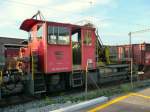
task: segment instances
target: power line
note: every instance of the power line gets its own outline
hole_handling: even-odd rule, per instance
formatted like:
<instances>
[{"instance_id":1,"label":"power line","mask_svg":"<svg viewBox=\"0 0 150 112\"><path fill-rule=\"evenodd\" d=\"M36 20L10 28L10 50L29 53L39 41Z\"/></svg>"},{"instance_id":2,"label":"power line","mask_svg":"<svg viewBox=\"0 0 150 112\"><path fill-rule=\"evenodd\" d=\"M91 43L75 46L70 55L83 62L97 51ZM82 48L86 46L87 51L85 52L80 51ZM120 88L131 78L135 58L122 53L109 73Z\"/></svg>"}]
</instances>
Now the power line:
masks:
<instances>
[{"instance_id":1,"label":"power line","mask_svg":"<svg viewBox=\"0 0 150 112\"><path fill-rule=\"evenodd\" d=\"M140 33L149 32L150 31L150 27L149 29L140 30L131 32L129 32L129 35L134 34Z\"/></svg>"},{"instance_id":2,"label":"power line","mask_svg":"<svg viewBox=\"0 0 150 112\"><path fill-rule=\"evenodd\" d=\"M22 5L30 7L38 8L42 8L47 10L60 11L62 10L60 9L54 8L52 7L50 8L46 6L37 5L23 2L12 0L5 0L4 2L15 4ZM68 11L63 10L63 12L67 13L71 13L73 12L69 12L69 8ZM84 3L84 2L83 1L83 3ZM81 11L82 11L82 10L81 9Z\"/></svg>"},{"instance_id":3,"label":"power line","mask_svg":"<svg viewBox=\"0 0 150 112\"><path fill-rule=\"evenodd\" d=\"M40 8L47 10L57 11L61 11L59 9L53 8L51 6L51 8L44 6L37 5L23 2L12 0L6 0L3 2L14 4L23 5L28 7L37 8L39 9ZM63 12L67 13L71 13L68 11L64 11L63 9Z\"/></svg>"},{"instance_id":4,"label":"power line","mask_svg":"<svg viewBox=\"0 0 150 112\"><path fill-rule=\"evenodd\" d=\"M28 6L34 7L38 8L41 7L41 6L33 4L25 3L26 2L21 2L13 0L5 0L5 2L10 3L23 5Z\"/></svg>"},{"instance_id":5,"label":"power line","mask_svg":"<svg viewBox=\"0 0 150 112\"><path fill-rule=\"evenodd\" d=\"M43 6L32 4L18 1L12 0L4 0L6 1L2 1L4 2L16 4L22 5L30 7L39 8L37 9L42 8L48 10L59 11L61 10L54 8L51 7L51 8ZM130 25L134 25L144 27L150 27L150 26L140 24L134 23L133 23L119 19L119 20L109 18L109 20L116 21L118 22L121 21L121 23L124 22L129 24ZM89 2L92 8L92 4L95 3L91 0ZM62 12L69 13L70 13L70 12L62 10L64 11ZM100 21L101 23L101 20Z\"/></svg>"}]
</instances>

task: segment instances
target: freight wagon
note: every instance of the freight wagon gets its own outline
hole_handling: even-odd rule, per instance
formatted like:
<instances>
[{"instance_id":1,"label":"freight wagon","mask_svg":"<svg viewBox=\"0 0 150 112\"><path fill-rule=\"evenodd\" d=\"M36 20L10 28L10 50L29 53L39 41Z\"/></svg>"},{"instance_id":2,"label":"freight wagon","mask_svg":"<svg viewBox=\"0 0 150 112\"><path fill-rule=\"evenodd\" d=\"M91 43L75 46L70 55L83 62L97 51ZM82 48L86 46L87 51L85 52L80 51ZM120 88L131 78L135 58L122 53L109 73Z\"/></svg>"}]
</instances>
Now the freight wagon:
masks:
<instances>
[{"instance_id":1,"label":"freight wagon","mask_svg":"<svg viewBox=\"0 0 150 112\"><path fill-rule=\"evenodd\" d=\"M21 70L19 67L20 62L18 61L20 50L20 48L25 46L26 45L14 44L4 44L2 45L1 46L1 51L0 60L1 58L0 63L1 63L0 68L0 99L2 95L3 96L8 95L11 93L15 94L16 93L20 93L22 91L23 87L21 73L21 71L17 71L20 69Z\"/></svg>"},{"instance_id":2,"label":"freight wagon","mask_svg":"<svg viewBox=\"0 0 150 112\"><path fill-rule=\"evenodd\" d=\"M127 45L123 45L117 46L118 50L118 62L122 63L121 62L123 59L124 61L124 63L130 63L130 58L134 59L133 60L133 65L134 63L135 67L136 65L139 72L143 72L146 74L143 74L145 78L148 77L150 77L149 73L150 69L150 44L148 43L143 43L141 44L137 44Z\"/></svg>"}]
</instances>

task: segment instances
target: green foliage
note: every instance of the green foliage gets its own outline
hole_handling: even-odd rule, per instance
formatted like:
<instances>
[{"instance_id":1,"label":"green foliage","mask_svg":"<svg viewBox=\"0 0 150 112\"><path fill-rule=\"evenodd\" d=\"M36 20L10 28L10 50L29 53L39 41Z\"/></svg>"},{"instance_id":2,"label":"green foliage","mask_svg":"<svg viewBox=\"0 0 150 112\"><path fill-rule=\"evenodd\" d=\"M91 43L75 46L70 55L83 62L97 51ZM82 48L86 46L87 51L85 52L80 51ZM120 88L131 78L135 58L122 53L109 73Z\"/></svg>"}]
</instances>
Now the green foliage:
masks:
<instances>
[{"instance_id":1,"label":"green foliage","mask_svg":"<svg viewBox=\"0 0 150 112\"><path fill-rule=\"evenodd\" d=\"M120 86L120 87L123 93L124 92L126 93L132 91L132 89L131 85L128 84L124 85L126 84Z\"/></svg>"},{"instance_id":2,"label":"green foliage","mask_svg":"<svg viewBox=\"0 0 150 112\"><path fill-rule=\"evenodd\" d=\"M53 104L54 102L54 100L52 100L48 97L46 97L45 100L47 105Z\"/></svg>"}]
</instances>

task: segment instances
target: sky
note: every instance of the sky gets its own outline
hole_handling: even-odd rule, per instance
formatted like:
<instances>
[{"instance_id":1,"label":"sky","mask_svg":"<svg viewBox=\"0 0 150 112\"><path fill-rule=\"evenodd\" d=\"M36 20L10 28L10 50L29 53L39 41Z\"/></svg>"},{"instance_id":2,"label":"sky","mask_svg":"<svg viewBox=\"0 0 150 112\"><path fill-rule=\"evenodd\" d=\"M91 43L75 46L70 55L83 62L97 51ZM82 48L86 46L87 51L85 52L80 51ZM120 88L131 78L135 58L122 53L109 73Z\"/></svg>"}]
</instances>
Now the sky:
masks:
<instances>
[{"instance_id":1,"label":"sky","mask_svg":"<svg viewBox=\"0 0 150 112\"><path fill-rule=\"evenodd\" d=\"M51 21L67 23L78 24L83 24L85 20L86 21L91 21L95 26L98 30L100 37L104 44L114 45L127 44L129 43L129 38L128 33L131 32L148 29L150 28L150 0L0 0L0 37L23 38L27 39L28 37L27 32L20 30L19 28L21 24L25 19L30 18L39 10L41 11L44 17L47 21ZM150 43L150 31L146 31L148 32L137 33L132 35L132 43L144 43L142 42Z\"/></svg>"}]
</instances>

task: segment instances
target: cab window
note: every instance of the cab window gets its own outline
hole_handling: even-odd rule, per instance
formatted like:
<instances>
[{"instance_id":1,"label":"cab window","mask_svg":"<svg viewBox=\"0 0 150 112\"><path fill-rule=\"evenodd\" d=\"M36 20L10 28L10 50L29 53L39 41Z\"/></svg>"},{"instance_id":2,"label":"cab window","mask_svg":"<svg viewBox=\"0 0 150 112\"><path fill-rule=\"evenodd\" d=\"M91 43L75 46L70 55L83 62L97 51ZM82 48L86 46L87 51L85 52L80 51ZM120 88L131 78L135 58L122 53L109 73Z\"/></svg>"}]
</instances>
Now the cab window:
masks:
<instances>
[{"instance_id":1,"label":"cab window","mask_svg":"<svg viewBox=\"0 0 150 112\"><path fill-rule=\"evenodd\" d=\"M69 29L65 27L55 26L48 26L48 43L51 44L59 44L66 45L70 43L69 38Z\"/></svg>"},{"instance_id":2,"label":"cab window","mask_svg":"<svg viewBox=\"0 0 150 112\"><path fill-rule=\"evenodd\" d=\"M28 41L32 41L33 37L32 31L31 29L29 33L28 31Z\"/></svg>"},{"instance_id":3,"label":"cab window","mask_svg":"<svg viewBox=\"0 0 150 112\"><path fill-rule=\"evenodd\" d=\"M43 29L42 31L42 25L38 25L37 28L37 38L40 38L38 39L42 38L42 33Z\"/></svg>"},{"instance_id":4,"label":"cab window","mask_svg":"<svg viewBox=\"0 0 150 112\"><path fill-rule=\"evenodd\" d=\"M92 31L88 30L87 30L85 31L84 32L84 42L83 40L84 45L91 46L92 44Z\"/></svg>"}]
</instances>

